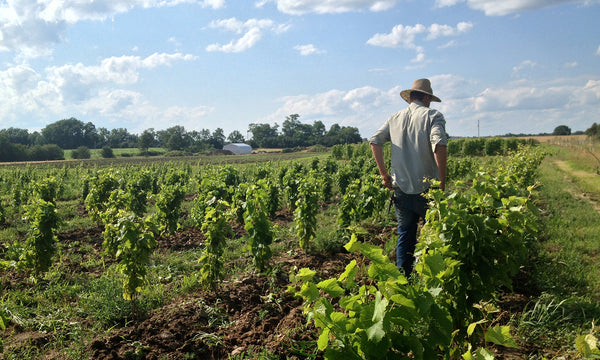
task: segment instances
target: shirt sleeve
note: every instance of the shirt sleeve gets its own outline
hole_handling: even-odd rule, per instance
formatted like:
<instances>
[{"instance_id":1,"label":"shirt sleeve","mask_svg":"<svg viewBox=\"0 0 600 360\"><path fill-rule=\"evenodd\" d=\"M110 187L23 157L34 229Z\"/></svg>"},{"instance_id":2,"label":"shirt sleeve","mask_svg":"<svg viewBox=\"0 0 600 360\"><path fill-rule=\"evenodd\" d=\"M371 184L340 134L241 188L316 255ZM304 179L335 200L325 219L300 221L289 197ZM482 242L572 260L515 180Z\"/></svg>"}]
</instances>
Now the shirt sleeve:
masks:
<instances>
[{"instance_id":1,"label":"shirt sleeve","mask_svg":"<svg viewBox=\"0 0 600 360\"><path fill-rule=\"evenodd\" d=\"M389 118L375 133L372 137L369 138L369 144L383 145L390 140L389 123Z\"/></svg>"},{"instance_id":2,"label":"shirt sleeve","mask_svg":"<svg viewBox=\"0 0 600 360\"><path fill-rule=\"evenodd\" d=\"M437 110L433 110L431 114L432 120L432 124L430 136L430 141L432 148L433 153L437 145L447 145L447 137L445 129L445 120L443 114Z\"/></svg>"}]
</instances>

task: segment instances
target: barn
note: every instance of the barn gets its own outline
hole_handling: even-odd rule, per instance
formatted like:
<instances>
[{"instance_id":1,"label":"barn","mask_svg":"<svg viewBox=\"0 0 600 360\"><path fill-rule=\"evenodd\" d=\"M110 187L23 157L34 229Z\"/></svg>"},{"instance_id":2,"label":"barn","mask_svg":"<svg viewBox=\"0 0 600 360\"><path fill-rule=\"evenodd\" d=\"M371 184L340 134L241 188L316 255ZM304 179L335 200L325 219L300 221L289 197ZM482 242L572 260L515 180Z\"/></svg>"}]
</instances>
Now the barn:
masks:
<instances>
[{"instance_id":1,"label":"barn","mask_svg":"<svg viewBox=\"0 0 600 360\"><path fill-rule=\"evenodd\" d=\"M226 145L225 145L222 150L227 150L232 152L233 154L238 155L252 154L252 148L250 145L242 143L234 143Z\"/></svg>"}]
</instances>

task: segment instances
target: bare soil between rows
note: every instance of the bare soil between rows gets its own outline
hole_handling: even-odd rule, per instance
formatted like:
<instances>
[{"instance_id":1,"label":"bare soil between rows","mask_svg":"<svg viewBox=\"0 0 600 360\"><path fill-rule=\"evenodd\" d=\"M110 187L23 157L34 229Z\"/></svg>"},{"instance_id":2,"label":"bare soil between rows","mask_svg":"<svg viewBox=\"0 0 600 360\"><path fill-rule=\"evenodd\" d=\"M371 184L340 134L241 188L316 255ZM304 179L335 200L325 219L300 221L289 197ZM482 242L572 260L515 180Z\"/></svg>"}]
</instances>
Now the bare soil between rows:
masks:
<instances>
[{"instance_id":1,"label":"bare soil between rows","mask_svg":"<svg viewBox=\"0 0 600 360\"><path fill-rule=\"evenodd\" d=\"M199 290L173 299L165 305L149 312L145 317L131 322L126 326L109 330L103 335L90 340L85 346L90 359L108 359L112 360L141 359L153 360L164 359L230 359L236 356L243 358L261 358L261 352L280 359L290 359L323 358L316 348L317 333L313 325L308 323L303 311L303 302L288 292L289 272L306 267L316 270L323 279L338 276L355 254L339 253L282 255L270 261L277 266L270 276L252 273L245 274L234 280L225 280L216 291ZM91 253L81 250L79 246L71 246L69 252L83 256L97 256L101 252L102 232L100 228L74 230L60 235L58 240L63 244L91 243L93 248ZM52 334L21 329L14 326L3 333L12 333L4 341L5 352L32 345L43 347L52 343L54 339ZM161 239L158 251L171 251L188 249L203 245L204 235L197 228L189 228L168 238ZM507 321L514 315L520 313L529 300L526 287L522 287L521 291L501 296L502 321ZM520 349L495 348L496 359L526 359L526 354L540 350L524 344ZM11 273L2 280L4 291L22 286L28 280L18 273ZM85 271L101 277L104 268L85 268L79 263L70 263L71 273ZM56 349L46 353L44 359L60 359Z\"/></svg>"}]
</instances>

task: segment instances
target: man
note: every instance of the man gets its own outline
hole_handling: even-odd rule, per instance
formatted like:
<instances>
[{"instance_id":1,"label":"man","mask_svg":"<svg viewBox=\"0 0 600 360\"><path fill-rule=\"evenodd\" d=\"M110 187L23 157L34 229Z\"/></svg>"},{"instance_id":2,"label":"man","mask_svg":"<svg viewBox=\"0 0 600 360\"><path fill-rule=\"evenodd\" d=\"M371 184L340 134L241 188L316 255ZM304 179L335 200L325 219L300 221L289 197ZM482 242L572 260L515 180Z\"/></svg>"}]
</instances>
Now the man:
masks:
<instances>
[{"instance_id":1,"label":"man","mask_svg":"<svg viewBox=\"0 0 600 360\"><path fill-rule=\"evenodd\" d=\"M369 140L384 185L389 189L394 191L395 207L398 224L398 238L396 250L396 265L409 277L414 265L414 255L417 239L417 228L420 217L424 219L427 208L427 200L421 195L429 189L428 179L439 179L440 187L444 191L446 178L447 140L444 117L439 111L428 108L432 101L441 102L440 98L434 96L429 79L414 80L412 88L401 92L400 96L409 103L408 107L391 116ZM383 153L383 146L387 141L391 141L391 174L387 170Z\"/></svg>"}]
</instances>

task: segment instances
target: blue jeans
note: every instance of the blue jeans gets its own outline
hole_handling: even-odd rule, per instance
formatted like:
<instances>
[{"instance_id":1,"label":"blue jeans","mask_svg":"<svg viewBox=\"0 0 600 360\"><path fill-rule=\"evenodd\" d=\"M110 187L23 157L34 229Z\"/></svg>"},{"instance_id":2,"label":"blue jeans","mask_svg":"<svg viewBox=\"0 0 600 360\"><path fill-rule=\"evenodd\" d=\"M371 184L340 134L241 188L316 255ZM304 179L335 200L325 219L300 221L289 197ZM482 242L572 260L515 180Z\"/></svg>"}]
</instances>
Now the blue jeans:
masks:
<instances>
[{"instance_id":1,"label":"blue jeans","mask_svg":"<svg viewBox=\"0 0 600 360\"><path fill-rule=\"evenodd\" d=\"M427 200L420 194L407 194L396 188L394 196L396 197L394 202L398 224L398 230L397 228L398 237L396 249L396 264L399 269L404 271L405 277L409 277L413 269L415 260L414 254L417 240L417 233L418 223L420 218L424 219L427 209Z\"/></svg>"}]
</instances>

